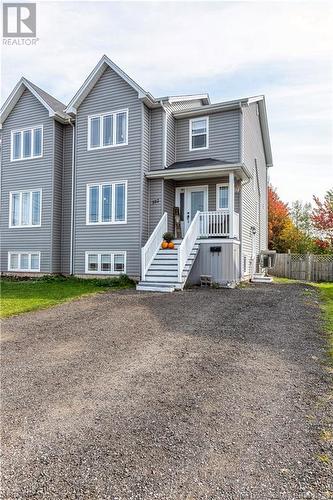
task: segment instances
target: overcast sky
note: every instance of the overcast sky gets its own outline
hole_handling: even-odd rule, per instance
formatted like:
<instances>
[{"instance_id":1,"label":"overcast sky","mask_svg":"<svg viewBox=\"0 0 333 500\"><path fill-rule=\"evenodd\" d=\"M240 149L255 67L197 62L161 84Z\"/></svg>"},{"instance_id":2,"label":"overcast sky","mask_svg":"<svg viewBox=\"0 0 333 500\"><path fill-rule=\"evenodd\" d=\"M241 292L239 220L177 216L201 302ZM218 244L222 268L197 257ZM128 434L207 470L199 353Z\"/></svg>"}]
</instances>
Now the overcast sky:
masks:
<instances>
[{"instance_id":1,"label":"overcast sky","mask_svg":"<svg viewBox=\"0 0 333 500\"><path fill-rule=\"evenodd\" d=\"M106 54L143 87L155 96L173 94L209 92L212 102L265 93L267 102L274 166L270 171L270 178L282 198L289 202L296 199L311 200L313 194L323 195L326 190L333 185L332 122L333 111L332 88L333 81L332 50L332 2L309 2L159 2L37 2L37 34L39 41L35 47L2 47L2 101L19 79L23 75L65 103L69 101L102 55Z\"/></svg>"}]
</instances>

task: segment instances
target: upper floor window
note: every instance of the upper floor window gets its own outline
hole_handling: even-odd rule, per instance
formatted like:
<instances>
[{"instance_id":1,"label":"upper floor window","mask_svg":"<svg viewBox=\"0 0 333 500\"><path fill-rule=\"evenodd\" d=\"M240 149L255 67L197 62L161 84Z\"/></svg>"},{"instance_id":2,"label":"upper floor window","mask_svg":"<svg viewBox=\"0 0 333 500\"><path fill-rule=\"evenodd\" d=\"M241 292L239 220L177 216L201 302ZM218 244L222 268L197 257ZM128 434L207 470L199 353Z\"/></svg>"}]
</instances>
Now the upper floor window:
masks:
<instances>
[{"instance_id":1,"label":"upper floor window","mask_svg":"<svg viewBox=\"0 0 333 500\"><path fill-rule=\"evenodd\" d=\"M208 147L208 128L209 122L208 117L200 118L191 119L189 123L190 125L190 141L189 148L190 150L207 149Z\"/></svg>"},{"instance_id":2,"label":"upper floor window","mask_svg":"<svg viewBox=\"0 0 333 500\"><path fill-rule=\"evenodd\" d=\"M122 182L97 184L91 185L87 185L87 205L86 224L113 224L126 223L127 213L127 181L120 181Z\"/></svg>"},{"instance_id":3,"label":"upper floor window","mask_svg":"<svg viewBox=\"0 0 333 500\"><path fill-rule=\"evenodd\" d=\"M24 191L10 192L10 201L9 199L10 212L9 227L26 227L41 226L41 190L36 190L34 191Z\"/></svg>"},{"instance_id":4,"label":"upper floor window","mask_svg":"<svg viewBox=\"0 0 333 500\"><path fill-rule=\"evenodd\" d=\"M217 184L216 189L217 206L217 210L224 210L229 208L229 187L227 183L225 184Z\"/></svg>"},{"instance_id":5,"label":"upper floor window","mask_svg":"<svg viewBox=\"0 0 333 500\"><path fill-rule=\"evenodd\" d=\"M11 133L11 161L23 160L26 159L38 158L42 157L43 151L43 129L42 125L37 127L18 130L13 130Z\"/></svg>"},{"instance_id":6,"label":"upper floor window","mask_svg":"<svg viewBox=\"0 0 333 500\"><path fill-rule=\"evenodd\" d=\"M128 109L96 115L88 117L88 149L94 149L125 145L128 143Z\"/></svg>"}]
</instances>

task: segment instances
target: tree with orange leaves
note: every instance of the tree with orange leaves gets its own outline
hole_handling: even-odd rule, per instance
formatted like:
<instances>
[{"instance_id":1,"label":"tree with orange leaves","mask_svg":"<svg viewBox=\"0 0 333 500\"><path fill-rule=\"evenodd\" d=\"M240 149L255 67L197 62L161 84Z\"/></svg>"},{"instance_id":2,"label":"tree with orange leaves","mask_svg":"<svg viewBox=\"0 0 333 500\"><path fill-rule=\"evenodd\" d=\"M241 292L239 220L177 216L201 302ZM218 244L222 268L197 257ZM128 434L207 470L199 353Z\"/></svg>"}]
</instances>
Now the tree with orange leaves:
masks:
<instances>
[{"instance_id":1,"label":"tree with orange leaves","mask_svg":"<svg viewBox=\"0 0 333 500\"><path fill-rule=\"evenodd\" d=\"M269 184L268 191L268 241L269 249L281 252L285 252L285 245L283 239L283 232L287 230L292 224L292 222L289 213L288 205L280 199L275 189Z\"/></svg>"}]
</instances>

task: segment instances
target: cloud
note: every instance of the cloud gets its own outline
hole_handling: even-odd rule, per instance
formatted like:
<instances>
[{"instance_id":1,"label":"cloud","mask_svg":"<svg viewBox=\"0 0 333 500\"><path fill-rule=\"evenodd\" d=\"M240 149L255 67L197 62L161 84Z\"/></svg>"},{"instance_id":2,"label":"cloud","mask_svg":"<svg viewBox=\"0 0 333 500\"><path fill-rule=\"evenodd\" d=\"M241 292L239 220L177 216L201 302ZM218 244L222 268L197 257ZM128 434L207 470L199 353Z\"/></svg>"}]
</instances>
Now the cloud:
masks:
<instances>
[{"instance_id":1,"label":"cloud","mask_svg":"<svg viewBox=\"0 0 333 500\"><path fill-rule=\"evenodd\" d=\"M329 148L332 119L332 8L330 3L318 2L78 2L54 2L42 1L37 4L37 25L39 41L36 47L2 47L2 98L6 97L22 74L67 104L104 52L144 88L157 96L165 94L208 91L218 100L262 93L266 94L275 167L270 175L288 201L299 193L308 198L317 184L320 195L329 187L332 158ZM315 157L329 167L318 166L314 176L313 163Z\"/></svg>"}]
</instances>

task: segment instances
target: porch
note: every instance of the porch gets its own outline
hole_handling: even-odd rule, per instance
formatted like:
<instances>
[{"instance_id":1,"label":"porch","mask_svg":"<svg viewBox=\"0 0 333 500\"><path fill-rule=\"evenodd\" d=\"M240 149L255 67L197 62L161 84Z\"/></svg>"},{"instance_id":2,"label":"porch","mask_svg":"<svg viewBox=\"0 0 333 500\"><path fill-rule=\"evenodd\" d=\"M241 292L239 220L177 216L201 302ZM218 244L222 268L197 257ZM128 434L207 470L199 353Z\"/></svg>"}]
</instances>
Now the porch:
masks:
<instances>
[{"instance_id":1,"label":"porch","mask_svg":"<svg viewBox=\"0 0 333 500\"><path fill-rule=\"evenodd\" d=\"M248 178L243 165L237 164L232 165L211 159L196 161L184 162L146 175L149 180L149 238L142 249L141 260L141 282L137 285L138 290L172 291L176 289L182 289L190 278L190 274L193 268L192 277L199 276L203 269L216 269L211 274L216 276L217 282L237 282L239 278L240 196L242 180ZM163 234L170 230L175 236L176 240L175 249L161 250Z\"/></svg>"},{"instance_id":2,"label":"porch","mask_svg":"<svg viewBox=\"0 0 333 500\"><path fill-rule=\"evenodd\" d=\"M240 200L241 178L233 172L229 173L212 177L177 178L149 178L149 233L151 234L164 213L168 213L168 230L172 232L178 240L184 238L197 212L200 212L199 219L199 238L220 238L239 239L240 233ZM179 216L179 225L175 216Z\"/></svg>"}]
</instances>

